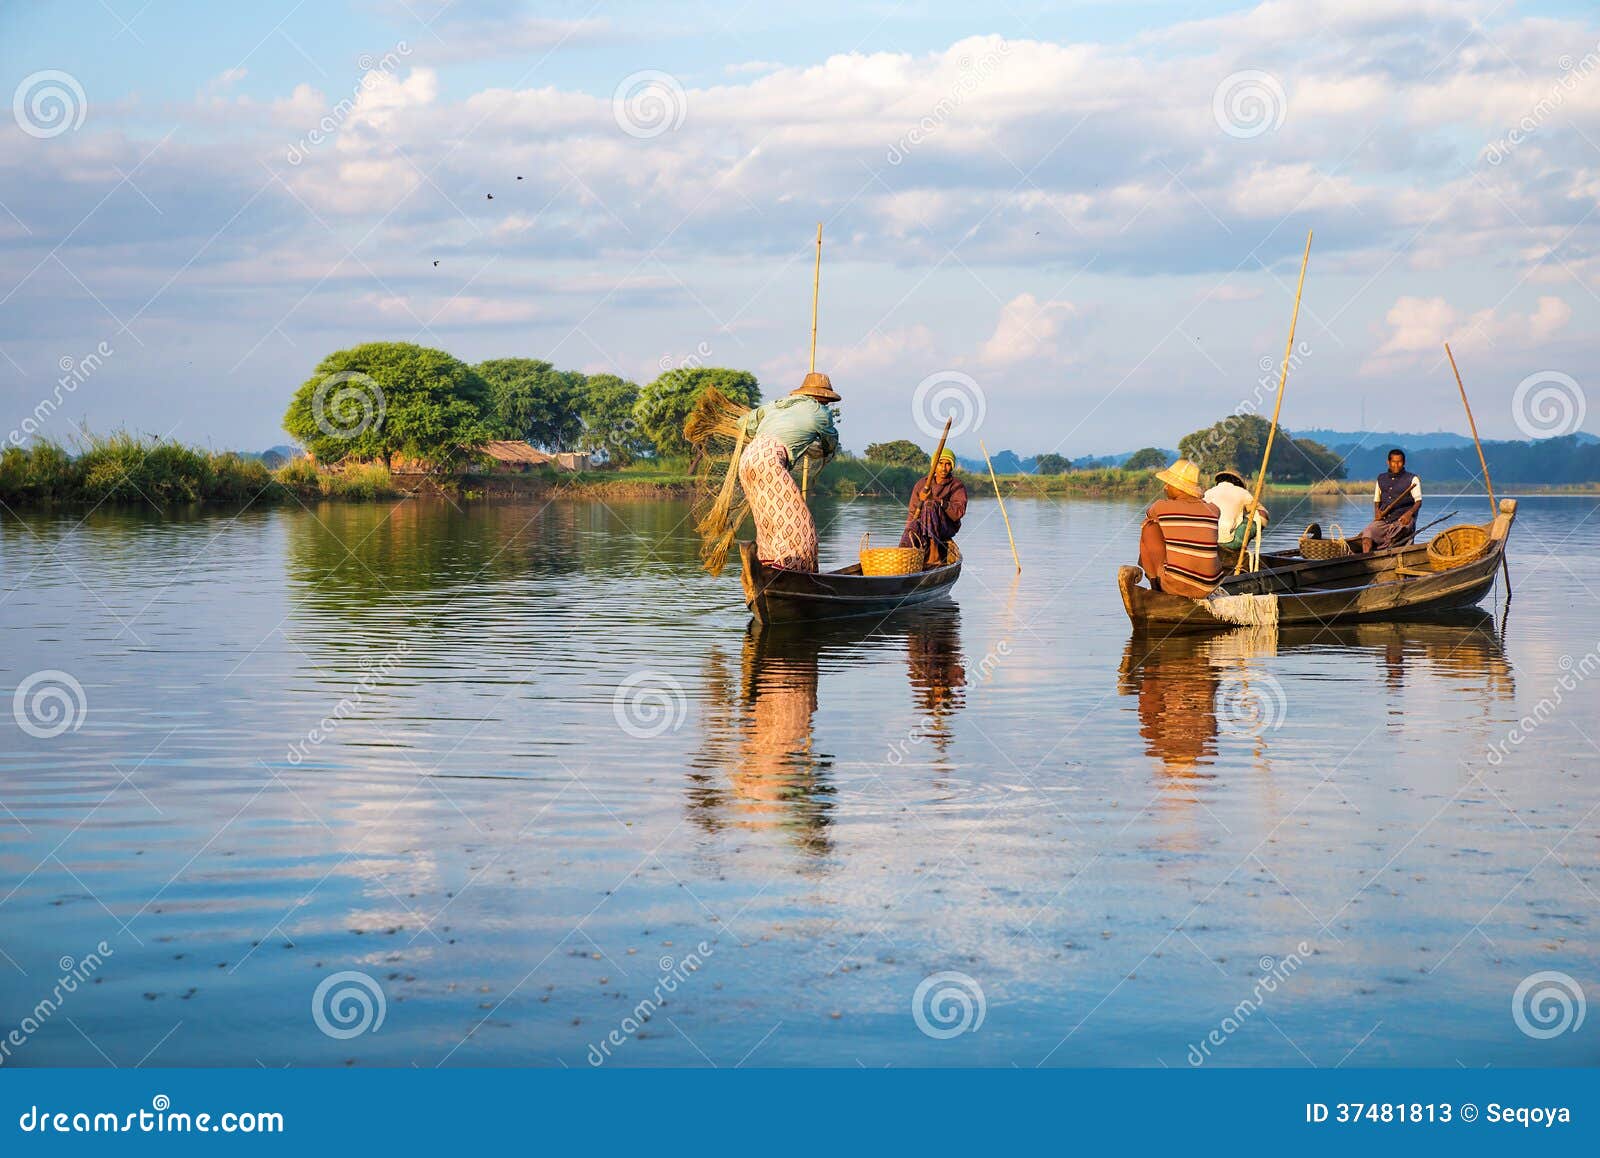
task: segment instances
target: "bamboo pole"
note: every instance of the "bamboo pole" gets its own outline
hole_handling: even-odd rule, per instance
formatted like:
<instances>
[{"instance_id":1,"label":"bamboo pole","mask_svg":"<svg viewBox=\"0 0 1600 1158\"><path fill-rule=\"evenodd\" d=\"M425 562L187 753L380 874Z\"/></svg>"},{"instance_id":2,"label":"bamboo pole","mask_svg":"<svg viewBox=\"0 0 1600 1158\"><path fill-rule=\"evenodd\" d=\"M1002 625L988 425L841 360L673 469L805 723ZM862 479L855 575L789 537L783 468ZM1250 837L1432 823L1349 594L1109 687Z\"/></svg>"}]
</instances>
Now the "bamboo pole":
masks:
<instances>
[{"instance_id":1,"label":"bamboo pole","mask_svg":"<svg viewBox=\"0 0 1600 1158\"><path fill-rule=\"evenodd\" d=\"M1484 453L1481 444L1459 370L1447 341L1444 345L1458 384L1460 395L1464 405L1484 476L1493 514L1498 514L1498 505L1495 498Z\"/></svg>"},{"instance_id":2,"label":"bamboo pole","mask_svg":"<svg viewBox=\"0 0 1600 1158\"><path fill-rule=\"evenodd\" d=\"M980 448L983 452L1002 516L1005 523L1017 573L1021 572L1021 566L1012 530L992 463L984 442L980 438Z\"/></svg>"},{"instance_id":3,"label":"bamboo pole","mask_svg":"<svg viewBox=\"0 0 1600 1158\"><path fill-rule=\"evenodd\" d=\"M810 354L809 370L815 372L815 364L820 276L820 265L822 249L822 242L823 224L819 222L817 226L816 245L816 253L814 273Z\"/></svg>"},{"instance_id":4,"label":"bamboo pole","mask_svg":"<svg viewBox=\"0 0 1600 1158\"><path fill-rule=\"evenodd\" d=\"M816 349L822 239L823 224L819 222L817 228L813 291L809 368L810 373L815 371L815 357ZM803 458L802 467L801 494L803 499L808 496L809 473L809 454Z\"/></svg>"},{"instance_id":5,"label":"bamboo pole","mask_svg":"<svg viewBox=\"0 0 1600 1158\"><path fill-rule=\"evenodd\" d=\"M1260 534L1255 513L1259 506L1279 419L1293 347L1304 281L1312 240L1312 231L1308 230L1307 239L1298 281L1291 322L1271 426L1251 503L1246 512L1247 521L1245 538L1242 544L1235 574L1241 573L1248 555L1251 533L1255 533L1258 539Z\"/></svg>"},{"instance_id":6,"label":"bamboo pole","mask_svg":"<svg viewBox=\"0 0 1600 1158\"><path fill-rule=\"evenodd\" d=\"M1459 370L1447 341L1445 348L1458 384L1459 389L1483 472L1491 506L1492 518L1498 516L1498 504L1495 498L1485 456L1481 444ZM1508 603L1512 595L1508 559L1502 551L1502 569L1506 582Z\"/></svg>"}]
</instances>

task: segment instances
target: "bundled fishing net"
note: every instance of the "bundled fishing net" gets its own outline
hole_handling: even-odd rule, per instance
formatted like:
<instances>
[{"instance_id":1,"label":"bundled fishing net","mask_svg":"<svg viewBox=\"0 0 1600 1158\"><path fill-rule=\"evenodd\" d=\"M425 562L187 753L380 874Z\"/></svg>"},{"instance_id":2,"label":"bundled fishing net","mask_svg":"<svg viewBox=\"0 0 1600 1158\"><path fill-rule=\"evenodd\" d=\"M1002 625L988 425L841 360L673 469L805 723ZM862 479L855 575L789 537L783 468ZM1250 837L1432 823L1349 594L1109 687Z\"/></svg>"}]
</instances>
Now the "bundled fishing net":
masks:
<instances>
[{"instance_id":1,"label":"bundled fishing net","mask_svg":"<svg viewBox=\"0 0 1600 1158\"><path fill-rule=\"evenodd\" d=\"M702 540L700 555L703 568L713 576L720 575L726 565L729 551L740 527L749 512L748 504L738 487L738 468L745 440L742 422L751 410L732 401L714 387L706 389L685 422L684 435L695 451L698 496L694 512L696 529ZM713 481L718 468L725 469L721 482L713 491Z\"/></svg>"},{"instance_id":2,"label":"bundled fishing net","mask_svg":"<svg viewBox=\"0 0 1600 1158\"><path fill-rule=\"evenodd\" d=\"M1274 594L1254 595L1250 594L1226 595L1214 594L1206 599L1207 608L1214 616L1227 622L1243 626L1276 626L1278 622L1278 596Z\"/></svg>"}]
</instances>

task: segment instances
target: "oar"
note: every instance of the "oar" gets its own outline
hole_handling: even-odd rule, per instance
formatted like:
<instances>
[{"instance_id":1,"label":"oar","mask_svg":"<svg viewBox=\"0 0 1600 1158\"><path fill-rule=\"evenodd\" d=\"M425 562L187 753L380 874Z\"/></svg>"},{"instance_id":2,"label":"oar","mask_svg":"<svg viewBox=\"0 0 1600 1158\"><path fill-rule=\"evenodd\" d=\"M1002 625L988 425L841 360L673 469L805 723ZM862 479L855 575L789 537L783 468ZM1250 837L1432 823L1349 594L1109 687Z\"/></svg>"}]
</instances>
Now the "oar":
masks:
<instances>
[{"instance_id":1,"label":"oar","mask_svg":"<svg viewBox=\"0 0 1600 1158\"><path fill-rule=\"evenodd\" d=\"M982 440L980 438L980 449L984 455L995 491L1001 514L1005 523L1017 573L1021 571L1020 560L1008 516L1006 512L995 472L990 457Z\"/></svg>"},{"instance_id":2,"label":"oar","mask_svg":"<svg viewBox=\"0 0 1600 1158\"><path fill-rule=\"evenodd\" d=\"M1464 405L1484 476L1486 487L1491 505L1492 517L1498 517L1498 504L1495 499L1484 452L1481 445L1462 379L1447 341L1444 345L1458 384L1458 388ZM1501 556L1504 576L1506 580L1508 602L1511 597L1511 584L1508 561L1503 550Z\"/></svg>"},{"instance_id":3,"label":"oar","mask_svg":"<svg viewBox=\"0 0 1600 1158\"><path fill-rule=\"evenodd\" d=\"M818 309L823 223L819 222L817 226L815 267L814 274L809 367L810 372L815 372L815 356L817 333ZM807 496L809 476L809 453L802 459L802 474L801 489L803 498Z\"/></svg>"},{"instance_id":4,"label":"oar","mask_svg":"<svg viewBox=\"0 0 1600 1158\"><path fill-rule=\"evenodd\" d=\"M1432 521L1423 527L1419 528L1414 532L1414 536L1419 535L1424 531L1450 518L1455 516L1458 512L1451 511Z\"/></svg>"},{"instance_id":5,"label":"oar","mask_svg":"<svg viewBox=\"0 0 1600 1158\"><path fill-rule=\"evenodd\" d=\"M1255 531L1258 541L1260 533L1254 513L1259 506L1283 400L1289 365L1292 354L1302 292L1312 239L1312 232L1309 229L1299 277L1286 350L1281 370L1279 386L1271 426L1251 504L1247 511L1246 533L1241 548L1235 574L1241 573L1248 555L1251 533Z\"/></svg>"}]
</instances>

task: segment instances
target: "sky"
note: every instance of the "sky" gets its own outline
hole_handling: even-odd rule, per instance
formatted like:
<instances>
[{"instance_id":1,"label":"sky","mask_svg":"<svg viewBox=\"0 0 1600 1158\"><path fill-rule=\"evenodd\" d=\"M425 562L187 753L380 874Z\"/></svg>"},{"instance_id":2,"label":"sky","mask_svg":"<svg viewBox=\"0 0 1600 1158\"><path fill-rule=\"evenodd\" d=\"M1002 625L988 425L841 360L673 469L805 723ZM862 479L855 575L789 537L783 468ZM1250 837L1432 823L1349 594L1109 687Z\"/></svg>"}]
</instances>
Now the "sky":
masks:
<instances>
[{"instance_id":1,"label":"sky","mask_svg":"<svg viewBox=\"0 0 1600 1158\"><path fill-rule=\"evenodd\" d=\"M1274 0L1261 4L1111 3L522 3L515 0L264 0L244 6L178 0L0 1L0 194L0 440L125 428L220 448L258 449L288 440L279 425L290 396L329 351L372 340L418 341L469 361L522 355L645 383L675 365L725 365L754 371L769 398L795 387L807 368L815 226L825 225L817 361L840 393L845 447L906 436L929 444L943 413L956 415L956 448L1081 455L1166 445L1239 409L1271 413L1308 231L1314 232L1282 416L1290 429L1466 430L1443 342L1451 342L1485 438L1600 432L1600 397L1588 407L1600 341L1600 19L1592 4L1406 0Z\"/></svg>"}]
</instances>

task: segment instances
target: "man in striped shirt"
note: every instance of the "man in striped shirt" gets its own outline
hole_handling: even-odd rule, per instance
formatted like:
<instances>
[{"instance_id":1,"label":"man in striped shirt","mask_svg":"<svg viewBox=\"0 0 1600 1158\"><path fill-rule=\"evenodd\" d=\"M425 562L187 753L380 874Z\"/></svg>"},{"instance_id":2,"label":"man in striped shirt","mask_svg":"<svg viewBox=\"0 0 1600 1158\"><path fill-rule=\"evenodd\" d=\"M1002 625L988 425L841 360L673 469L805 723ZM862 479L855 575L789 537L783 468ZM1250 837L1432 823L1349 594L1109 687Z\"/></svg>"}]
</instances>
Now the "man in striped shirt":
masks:
<instances>
[{"instance_id":1,"label":"man in striped shirt","mask_svg":"<svg viewBox=\"0 0 1600 1158\"><path fill-rule=\"evenodd\" d=\"M1186 459L1179 459L1170 467L1155 474L1165 485L1165 497L1148 507L1140 538L1140 564L1153 588L1174 594L1200 598L1210 594L1223 575L1218 549L1219 507L1204 501L1198 466Z\"/></svg>"}]
</instances>

